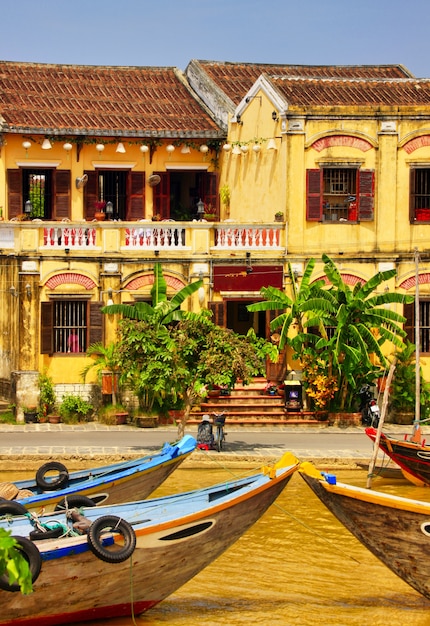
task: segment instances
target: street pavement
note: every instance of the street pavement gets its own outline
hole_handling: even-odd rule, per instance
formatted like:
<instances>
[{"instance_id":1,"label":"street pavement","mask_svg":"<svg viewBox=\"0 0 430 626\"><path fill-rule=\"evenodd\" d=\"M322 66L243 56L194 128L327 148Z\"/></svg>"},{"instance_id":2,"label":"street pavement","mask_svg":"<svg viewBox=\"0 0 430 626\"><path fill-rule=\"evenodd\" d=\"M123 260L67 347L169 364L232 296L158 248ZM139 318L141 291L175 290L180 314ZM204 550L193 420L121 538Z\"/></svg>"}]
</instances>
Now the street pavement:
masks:
<instances>
[{"instance_id":1,"label":"street pavement","mask_svg":"<svg viewBox=\"0 0 430 626\"><path fill-rule=\"evenodd\" d=\"M177 428L173 426L163 426L156 428L137 428L131 425L111 426L91 422L87 424L72 425L58 424L44 424L0 425L0 460L3 466L9 462L13 465L26 459L54 458L58 460L63 456L69 458L119 457L143 455L159 449L167 441L172 442L177 439ZM373 445L361 426L344 428L332 427L285 426L269 427L234 427L226 424L226 443L221 454L211 451L204 456L215 458L227 458L231 461L274 458L279 458L286 451L292 451L300 460L322 460L326 463L342 464L370 460L373 450ZM383 431L400 438L412 433L412 427L386 424ZM197 426L190 426L185 433L196 436ZM430 439L430 426L422 429L424 438L427 430Z\"/></svg>"}]
</instances>

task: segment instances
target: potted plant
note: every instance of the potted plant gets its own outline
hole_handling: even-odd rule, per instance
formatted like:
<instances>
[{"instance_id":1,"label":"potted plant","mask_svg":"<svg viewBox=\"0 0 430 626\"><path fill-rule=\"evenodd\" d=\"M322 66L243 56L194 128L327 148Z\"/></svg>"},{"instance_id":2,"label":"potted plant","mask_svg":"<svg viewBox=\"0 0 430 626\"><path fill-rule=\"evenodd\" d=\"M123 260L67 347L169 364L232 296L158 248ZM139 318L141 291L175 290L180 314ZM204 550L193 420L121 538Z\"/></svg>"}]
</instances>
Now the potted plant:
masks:
<instances>
[{"instance_id":1,"label":"potted plant","mask_svg":"<svg viewBox=\"0 0 430 626\"><path fill-rule=\"evenodd\" d=\"M106 202L104 201L97 201L94 203L95 211L95 219L99 221L104 221L106 217L106 215L104 211L106 206Z\"/></svg>"},{"instance_id":2,"label":"potted plant","mask_svg":"<svg viewBox=\"0 0 430 626\"><path fill-rule=\"evenodd\" d=\"M96 420L107 425L122 425L127 423L129 412L120 404L116 405L108 405L103 407L98 411Z\"/></svg>"},{"instance_id":3,"label":"potted plant","mask_svg":"<svg viewBox=\"0 0 430 626\"><path fill-rule=\"evenodd\" d=\"M271 381L268 381L265 386L263 390L263 393L267 395L271 395L273 396L277 394L277 390L278 388L276 383Z\"/></svg>"},{"instance_id":4,"label":"potted plant","mask_svg":"<svg viewBox=\"0 0 430 626\"><path fill-rule=\"evenodd\" d=\"M54 412L56 404L56 396L53 384L52 379L47 373L46 369L41 373L39 373L39 404L38 415L39 421L46 421L47 417Z\"/></svg>"},{"instance_id":5,"label":"potted plant","mask_svg":"<svg viewBox=\"0 0 430 626\"><path fill-rule=\"evenodd\" d=\"M36 406L30 405L32 406L25 406L23 407L24 419L25 423L37 423L38 421L38 416L37 418L38 411L37 406Z\"/></svg>"},{"instance_id":6,"label":"potted plant","mask_svg":"<svg viewBox=\"0 0 430 626\"><path fill-rule=\"evenodd\" d=\"M283 222L284 220L284 213L280 211L279 211L275 213L275 221L278 222Z\"/></svg>"},{"instance_id":7,"label":"potted plant","mask_svg":"<svg viewBox=\"0 0 430 626\"><path fill-rule=\"evenodd\" d=\"M112 404L116 404L118 388L119 374L119 357L117 344L112 342L106 345L100 342L97 342L90 345L87 350L87 356L95 357L93 361L86 366L81 372L81 376L84 382L88 373L91 369L95 368L99 382L102 387L102 393L105 395L112 395Z\"/></svg>"},{"instance_id":8,"label":"potted plant","mask_svg":"<svg viewBox=\"0 0 430 626\"><path fill-rule=\"evenodd\" d=\"M67 424L75 424L80 422L89 421L91 419L94 409L91 403L78 396L69 394L64 396L62 399L59 411L62 421Z\"/></svg>"}]
</instances>

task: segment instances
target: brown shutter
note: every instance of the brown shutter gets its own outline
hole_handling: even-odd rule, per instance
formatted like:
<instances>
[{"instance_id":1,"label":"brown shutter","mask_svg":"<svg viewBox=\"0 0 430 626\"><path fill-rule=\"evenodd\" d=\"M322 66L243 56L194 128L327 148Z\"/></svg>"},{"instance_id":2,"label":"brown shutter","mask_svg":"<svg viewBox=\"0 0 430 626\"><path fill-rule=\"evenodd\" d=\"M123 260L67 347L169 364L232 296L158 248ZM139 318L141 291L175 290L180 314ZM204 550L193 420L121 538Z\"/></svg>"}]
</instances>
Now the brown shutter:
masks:
<instances>
[{"instance_id":1,"label":"brown shutter","mask_svg":"<svg viewBox=\"0 0 430 626\"><path fill-rule=\"evenodd\" d=\"M403 328L407 334L407 338L411 343L415 343L415 306L414 302L409 304L404 304L403 314L406 319Z\"/></svg>"},{"instance_id":2,"label":"brown shutter","mask_svg":"<svg viewBox=\"0 0 430 626\"><path fill-rule=\"evenodd\" d=\"M40 339L41 351L42 354L53 354L53 322L54 302L41 302L41 322L40 326L41 330L41 335Z\"/></svg>"},{"instance_id":3,"label":"brown shutter","mask_svg":"<svg viewBox=\"0 0 430 626\"><path fill-rule=\"evenodd\" d=\"M84 215L85 219L90 220L95 219L95 203L98 199L97 186L97 181L98 179L97 172L93 171L87 171L84 173L88 176L88 180L84 188L84 201L85 211Z\"/></svg>"},{"instance_id":4,"label":"brown shutter","mask_svg":"<svg viewBox=\"0 0 430 626\"><path fill-rule=\"evenodd\" d=\"M168 219L170 216L170 175L166 172L154 172L154 174L158 174L161 178L161 182L153 188L153 214L159 214L162 219Z\"/></svg>"},{"instance_id":5,"label":"brown shutter","mask_svg":"<svg viewBox=\"0 0 430 626\"><path fill-rule=\"evenodd\" d=\"M415 193L416 172L415 168L411 168L409 178L410 178L409 201L409 217L410 223L415 223L415 205L416 207L415 198Z\"/></svg>"},{"instance_id":6,"label":"brown shutter","mask_svg":"<svg viewBox=\"0 0 430 626\"><path fill-rule=\"evenodd\" d=\"M306 217L307 221L322 221L322 170L318 169L310 169L306 171Z\"/></svg>"},{"instance_id":7,"label":"brown shutter","mask_svg":"<svg viewBox=\"0 0 430 626\"><path fill-rule=\"evenodd\" d=\"M218 214L218 177L216 173L200 172L197 178L197 185L199 192L199 196L205 204L206 206L211 205L212 209L212 213Z\"/></svg>"},{"instance_id":8,"label":"brown shutter","mask_svg":"<svg viewBox=\"0 0 430 626\"><path fill-rule=\"evenodd\" d=\"M90 309L89 314L89 330L88 337L89 345L98 342L103 342L103 315L100 309L104 306L104 302L98 302L94 303L90 303L89 306Z\"/></svg>"},{"instance_id":9,"label":"brown shutter","mask_svg":"<svg viewBox=\"0 0 430 626\"><path fill-rule=\"evenodd\" d=\"M22 183L22 170L18 169L14 170L10 169L7 173L8 187L8 213L7 217L10 219L18 216L23 213Z\"/></svg>"},{"instance_id":10,"label":"brown shutter","mask_svg":"<svg viewBox=\"0 0 430 626\"><path fill-rule=\"evenodd\" d=\"M212 321L217 325L223 327L227 327L226 312L226 302L209 302L208 305L209 310L212 311Z\"/></svg>"},{"instance_id":11,"label":"brown shutter","mask_svg":"<svg viewBox=\"0 0 430 626\"><path fill-rule=\"evenodd\" d=\"M128 209L126 219L133 221L139 220L145 217L145 172L130 172L128 183L129 188L128 193Z\"/></svg>"},{"instance_id":12,"label":"brown shutter","mask_svg":"<svg viewBox=\"0 0 430 626\"><path fill-rule=\"evenodd\" d=\"M53 219L59 219L70 218L70 186L71 176L69 170L57 170L54 174L54 196L55 198L53 210Z\"/></svg>"},{"instance_id":13,"label":"brown shutter","mask_svg":"<svg viewBox=\"0 0 430 626\"><path fill-rule=\"evenodd\" d=\"M359 192L358 211L358 215L359 221L372 221L374 218L374 170L360 170L358 173L358 188Z\"/></svg>"}]
</instances>

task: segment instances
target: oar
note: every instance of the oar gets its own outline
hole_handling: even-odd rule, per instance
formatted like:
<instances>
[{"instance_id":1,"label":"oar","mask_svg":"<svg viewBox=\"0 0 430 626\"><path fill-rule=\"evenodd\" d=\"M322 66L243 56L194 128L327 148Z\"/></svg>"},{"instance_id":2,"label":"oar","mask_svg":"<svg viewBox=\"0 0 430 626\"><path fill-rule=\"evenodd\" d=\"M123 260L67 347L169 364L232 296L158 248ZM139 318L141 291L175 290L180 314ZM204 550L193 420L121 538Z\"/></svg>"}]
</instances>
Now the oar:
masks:
<instances>
[{"instance_id":1,"label":"oar","mask_svg":"<svg viewBox=\"0 0 430 626\"><path fill-rule=\"evenodd\" d=\"M387 408L388 402L389 391L396 364L396 357L394 357L388 373L387 379L384 392L383 399L381 414L380 418L374 443L373 454L371 460L369 464L368 477L367 481L366 488L371 489L371 479L375 465L378 452L379 448L379 443L383 425Z\"/></svg>"}]
</instances>

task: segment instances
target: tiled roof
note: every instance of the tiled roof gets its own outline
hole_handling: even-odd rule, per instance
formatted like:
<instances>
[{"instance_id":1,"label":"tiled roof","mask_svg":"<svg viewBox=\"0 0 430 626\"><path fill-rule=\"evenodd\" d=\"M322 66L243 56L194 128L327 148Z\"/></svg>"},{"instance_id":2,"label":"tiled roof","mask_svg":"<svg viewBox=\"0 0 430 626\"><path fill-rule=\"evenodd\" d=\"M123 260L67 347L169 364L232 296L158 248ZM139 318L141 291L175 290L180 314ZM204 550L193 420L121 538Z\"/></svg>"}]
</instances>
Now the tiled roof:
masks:
<instances>
[{"instance_id":1,"label":"tiled roof","mask_svg":"<svg viewBox=\"0 0 430 626\"><path fill-rule=\"evenodd\" d=\"M215 137L223 135L220 129L189 87L181 71L171 67L121 67L38 64L0 61L0 119L4 118L3 130L15 132L28 131L58 134L78 134L101 135L115 134L130 137L136 136L147 137Z\"/></svg>"},{"instance_id":2,"label":"tiled roof","mask_svg":"<svg viewBox=\"0 0 430 626\"><path fill-rule=\"evenodd\" d=\"M272 76L268 78L290 105L305 106L392 106L396 107L430 105L430 79L379 79L375 80L355 79L322 79L288 78L281 76Z\"/></svg>"},{"instance_id":3,"label":"tiled roof","mask_svg":"<svg viewBox=\"0 0 430 626\"><path fill-rule=\"evenodd\" d=\"M295 76L323 78L364 78L368 79L387 78L409 78L413 76L403 65L353 65L349 66L307 65L291 65L248 63L239 63L193 60L191 63L200 67L217 86L222 91L237 105L259 77L262 74L294 77Z\"/></svg>"}]
</instances>

